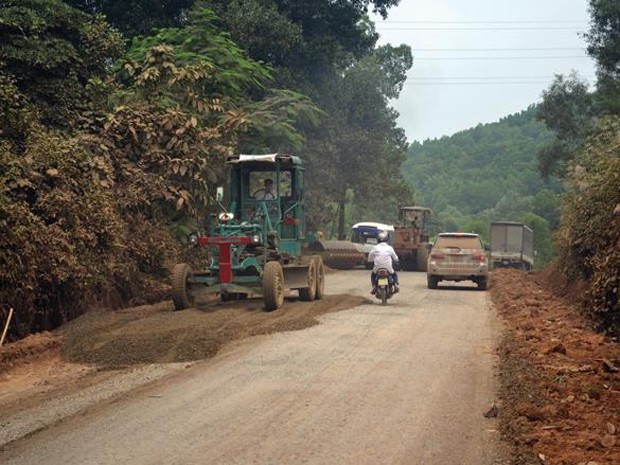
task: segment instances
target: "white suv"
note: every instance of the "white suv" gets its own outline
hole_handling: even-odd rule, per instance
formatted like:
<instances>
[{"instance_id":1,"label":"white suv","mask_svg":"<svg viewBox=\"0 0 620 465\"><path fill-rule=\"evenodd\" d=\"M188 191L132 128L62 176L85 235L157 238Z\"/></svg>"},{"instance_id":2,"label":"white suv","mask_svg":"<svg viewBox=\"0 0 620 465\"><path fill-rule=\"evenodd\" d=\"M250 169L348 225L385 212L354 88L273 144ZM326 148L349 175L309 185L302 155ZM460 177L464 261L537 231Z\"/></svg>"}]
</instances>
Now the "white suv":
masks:
<instances>
[{"instance_id":1,"label":"white suv","mask_svg":"<svg viewBox=\"0 0 620 465\"><path fill-rule=\"evenodd\" d=\"M478 234L462 233L442 233L437 236L428 259L427 280L429 289L436 289L439 282L443 280L454 281L460 281L469 280L475 282L480 290L487 290L488 280L488 259Z\"/></svg>"}]
</instances>

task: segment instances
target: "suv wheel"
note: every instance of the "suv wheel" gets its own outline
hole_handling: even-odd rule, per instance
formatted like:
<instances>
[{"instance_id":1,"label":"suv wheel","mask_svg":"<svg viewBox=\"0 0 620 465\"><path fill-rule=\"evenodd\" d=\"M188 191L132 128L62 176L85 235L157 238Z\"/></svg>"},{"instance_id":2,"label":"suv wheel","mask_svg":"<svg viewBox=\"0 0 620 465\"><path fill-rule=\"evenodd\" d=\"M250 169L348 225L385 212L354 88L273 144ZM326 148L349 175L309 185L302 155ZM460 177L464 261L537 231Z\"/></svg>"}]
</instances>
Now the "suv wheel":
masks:
<instances>
[{"instance_id":1,"label":"suv wheel","mask_svg":"<svg viewBox=\"0 0 620 465\"><path fill-rule=\"evenodd\" d=\"M439 278L438 276L428 275L427 276L427 285L429 289L437 289Z\"/></svg>"}]
</instances>

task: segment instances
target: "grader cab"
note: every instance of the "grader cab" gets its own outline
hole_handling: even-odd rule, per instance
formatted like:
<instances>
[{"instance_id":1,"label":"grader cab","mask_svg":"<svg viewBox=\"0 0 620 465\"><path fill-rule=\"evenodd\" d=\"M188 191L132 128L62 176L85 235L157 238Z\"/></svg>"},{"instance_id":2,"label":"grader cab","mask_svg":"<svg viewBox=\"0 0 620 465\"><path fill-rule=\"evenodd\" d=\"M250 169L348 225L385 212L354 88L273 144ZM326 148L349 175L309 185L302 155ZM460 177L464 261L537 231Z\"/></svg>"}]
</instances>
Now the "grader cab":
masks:
<instances>
[{"instance_id":1,"label":"grader cab","mask_svg":"<svg viewBox=\"0 0 620 465\"><path fill-rule=\"evenodd\" d=\"M219 294L221 300L244 299L250 294L262 295L266 311L275 310L283 305L285 289L297 290L301 301L309 301L322 298L324 290L324 268L321 254L306 253L304 245L307 241L305 228L303 168L301 158L289 155L272 154L268 155L241 155L229 157L228 164L230 168L229 191L229 207L211 218L208 234L193 238L196 245L210 248L210 261L202 270L194 270L186 263L176 265L172 273L173 299L176 310L192 307L195 297L201 294Z\"/></svg>"}]
</instances>

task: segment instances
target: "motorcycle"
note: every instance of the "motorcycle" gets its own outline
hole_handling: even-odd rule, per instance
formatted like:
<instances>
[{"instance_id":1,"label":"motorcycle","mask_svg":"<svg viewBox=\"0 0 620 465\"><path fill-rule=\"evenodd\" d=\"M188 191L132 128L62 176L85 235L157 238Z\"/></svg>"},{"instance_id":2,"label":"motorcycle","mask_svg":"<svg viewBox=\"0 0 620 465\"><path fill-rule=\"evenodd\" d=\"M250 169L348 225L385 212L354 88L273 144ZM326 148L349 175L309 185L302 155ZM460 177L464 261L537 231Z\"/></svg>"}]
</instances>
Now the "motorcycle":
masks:
<instances>
[{"instance_id":1,"label":"motorcycle","mask_svg":"<svg viewBox=\"0 0 620 465\"><path fill-rule=\"evenodd\" d=\"M381 301L382 305L386 305L388 300L393 296L394 292L394 286L393 279L391 275L388 270L384 268L379 268L376 273L377 275L377 283L375 296Z\"/></svg>"}]
</instances>

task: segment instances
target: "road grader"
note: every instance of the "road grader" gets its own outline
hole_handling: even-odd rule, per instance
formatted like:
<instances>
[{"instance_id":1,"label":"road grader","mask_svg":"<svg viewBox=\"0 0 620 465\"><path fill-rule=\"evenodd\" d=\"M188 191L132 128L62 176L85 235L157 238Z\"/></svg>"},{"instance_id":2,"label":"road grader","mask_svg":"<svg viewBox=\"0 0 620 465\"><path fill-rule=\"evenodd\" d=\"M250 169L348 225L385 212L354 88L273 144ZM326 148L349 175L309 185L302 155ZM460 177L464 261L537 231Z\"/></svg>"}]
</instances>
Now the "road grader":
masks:
<instances>
[{"instance_id":1,"label":"road grader","mask_svg":"<svg viewBox=\"0 0 620 465\"><path fill-rule=\"evenodd\" d=\"M304 202L303 160L296 156L276 154L263 155L240 155L228 157L227 163L230 168L228 188L229 208L223 206L223 188L218 188L217 199L222 210L210 218L208 235L199 235L192 238L195 245L209 248L209 261L205 269L195 270L185 263L177 264L172 271L172 295L175 309L180 310L193 306L196 296L206 294L219 294L222 301L245 299L249 294L262 295L266 311L276 310L283 305L285 290L296 290L301 301L311 301L323 298L325 281L324 256L327 263L344 264L363 263L363 255L349 243L342 241L319 241L315 234L306 234ZM267 182L274 187L273 194L266 196L260 194Z\"/></svg>"}]
</instances>

